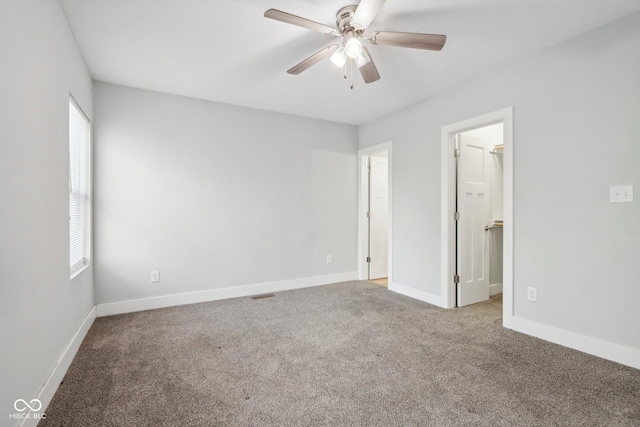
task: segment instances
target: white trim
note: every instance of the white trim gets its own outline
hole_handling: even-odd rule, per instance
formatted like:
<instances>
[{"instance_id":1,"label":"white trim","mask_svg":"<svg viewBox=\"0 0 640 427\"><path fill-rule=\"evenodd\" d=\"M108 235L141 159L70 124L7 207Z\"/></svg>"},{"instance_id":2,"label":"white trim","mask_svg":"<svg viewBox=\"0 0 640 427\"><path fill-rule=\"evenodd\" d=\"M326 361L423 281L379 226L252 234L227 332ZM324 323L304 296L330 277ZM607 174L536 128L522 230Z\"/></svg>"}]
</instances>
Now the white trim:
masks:
<instances>
[{"instance_id":1,"label":"white trim","mask_svg":"<svg viewBox=\"0 0 640 427\"><path fill-rule=\"evenodd\" d=\"M518 317L512 318L512 326L513 330L564 346L625 365L635 368L640 369L640 349L632 348L594 338Z\"/></svg>"},{"instance_id":2,"label":"white trim","mask_svg":"<svg viewBox=\"0 0 640 427\"><path fill-rule=\"evenodd\" d=\"M507 328L512 328L512 322L514 315L514 234L515 227L514 222L514 129L513 106L502 110L503 130L503 142L504 146L503 151L503 174L504 178L503 187L503 213L505 226L503 226L503 326Z\"/></svg>"},{"instance_id":3,"label":"white trim","mask_svg":"<svg viewBox=\"0 0 640 427\"><path fill-rule=\"evenodd\" d=\"M83 258L81 262L77 263L72 269L71 267L71 273L70 280L72 280L89 267L88 259L84 258Z\"/></svg>"},{"instance_id":4,"label":"white trim","mask_svg":"<svg viewBox=\"0 0 640 427\"><path fill-rule=\"evenodd\" d=\"M501 283L497 283L495 284L491 284L489 287L490 292L490 296L496 295L502 293L503 293L503 284Z\"/></svg>"},{"instance_id":5,"label":"white trim","mask_svg":"<svg viewBox=\"0 0 640 427\"><path fill-rule=\"evenodd\" d=\"M391 291L437 306L444 307L443 296L434 294L414 288L407 286L391 282L388 282L388 289Z\"/></svg>"},{"instance_id":6,"label":"white trim","mask_svg":"<svg viewBox=\"0 0 640 427\"><path fill-rule=\"evenodd\" d=\"M453 221L455 189L454 147L453 140L455 134L497 123L503 123L504 165L504 188L503 267L503 326L511 329L513 318L513 276L514 249L513 186L513 147L514 143L513 126L513 106L504 109L442 127L441 136L441 282L441 291L443 307L450 308L455 307L455 296L453 278L453 271L455 271L453 251L454 232Z\"/></svg>"},{"instance_id":7,"label":"white trim","mask_svg":"<svg viewBox=\"0 0 640 427\"><path fill-rule=\"evenodd\" d=\"M455 285L451 282L455 271L455 247L451 244L455 239L455 230L451 221L455 212L455 160L454 156L455 144L455 131L450 131L443 128L442 131L441 154L441 260L441 291L443 306L445 308L453 308L456 306L455 295L451 287Z\"/></svg>"},{"instance_id":8,"label":"white trim","mask_svg":"<svg viewBox=\"0 0 640 427\"><path fill-rule=\"evenodd\" d=\"M393 253L392 234L393 226L392 211L393 204L392 199L393 185L392 187L393 166L392 141L388 141L377 145L358 150L358 239L358 276L359 280L368 280L368 266L366 260L368 252L368 235L366 215L367 209L368 186L367 173L365 162L366 157L385 151L388 153L388 261L388 283L392 282Z\"/></svg>"},{"instance_id":9,"label":"white trim","mask_svg":"<svg viewBox=\"0 0 640 427\"><path fill-rule=\"evenodd\" d=\"M100 304L97 305L97 316L100 317L160 308L205 302L224 299L242 297L259 294L304 288L348 281L357 280L358 276L356 272L345 273L274 282L256 284L215 289L154 297Z\"/></svg>"},{"instance_id":10,"label":"white trim","mask_svg":"<svg viewBox=\"0 0 640 427\"><path fill-rule=\"evenodd\" d=\"M42 404L41 410L37 413L46 413L46 409L50 403L86 335L96 318L96 306L93 306L84 319L82 323L54 366L43 384L36 397ZM17 426L24 427L33 427L37 426L39 419L30 416L21 421Z\"/></svg>"}]
</instances>

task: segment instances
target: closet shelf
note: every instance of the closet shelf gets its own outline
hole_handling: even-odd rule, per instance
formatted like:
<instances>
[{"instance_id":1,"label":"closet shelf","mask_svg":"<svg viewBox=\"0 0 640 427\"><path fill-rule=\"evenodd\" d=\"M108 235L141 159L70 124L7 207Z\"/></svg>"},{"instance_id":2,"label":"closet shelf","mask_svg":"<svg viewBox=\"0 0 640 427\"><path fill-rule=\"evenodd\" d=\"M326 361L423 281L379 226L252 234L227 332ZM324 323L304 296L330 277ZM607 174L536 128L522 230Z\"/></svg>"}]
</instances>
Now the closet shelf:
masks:
<instances>
[{"instance_id":1,"label":"closet shelf","mask_svg":"<svg viewBox=\"0 0 640 427\"><path fill-rule=\"evenodd\" d=\"M494 149L489 152L492 154L503 154L503 148L504 148L503 144L498 144L500 145L496 145L492 148Z\"/></svg>"},{"instance_id":2,"label":"closet shelf","mask_svg":"<svg viewBox=\"0 0 640 427\"><path fill-rule=\"evenodd\" d=\"M500 220L494 219L492 223L490 225L486 226L485 227L485 231L492 230L490 229L497 228L503 228L503 220Z\"/></svg>"}]
</instances>

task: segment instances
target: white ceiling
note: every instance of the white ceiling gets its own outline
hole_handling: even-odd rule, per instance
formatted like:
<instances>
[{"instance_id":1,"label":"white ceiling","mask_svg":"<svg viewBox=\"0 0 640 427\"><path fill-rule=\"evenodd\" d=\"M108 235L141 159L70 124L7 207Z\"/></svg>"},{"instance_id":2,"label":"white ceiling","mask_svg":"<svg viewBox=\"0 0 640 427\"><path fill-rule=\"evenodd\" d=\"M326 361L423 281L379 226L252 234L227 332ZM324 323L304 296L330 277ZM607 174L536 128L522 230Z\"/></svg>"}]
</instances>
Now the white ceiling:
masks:
<instances>
[{"instance_id":1,"label":"white ceiling","mask_svg":"<svg viewBox=\"0 0 640 427\"><path fill-rule=\"evenodd\" d=\"M335 38L262 17L267 8L275 8L335 27L335 13L343 6L357 2L341 0L60 0L94 80L214 101L352 124L361 124L429 97L469 79L540 51L639 10L640 0L388 0L365 34L378 30L447 34L447 43L441 52L437 52L382 46L369 47L382 79L366 86L359 75L354 76L355 88L350 90L339 69L326 59L298 76L287 75L286 70L322 48L335 42Z\"/></svg>"}]
</instances>

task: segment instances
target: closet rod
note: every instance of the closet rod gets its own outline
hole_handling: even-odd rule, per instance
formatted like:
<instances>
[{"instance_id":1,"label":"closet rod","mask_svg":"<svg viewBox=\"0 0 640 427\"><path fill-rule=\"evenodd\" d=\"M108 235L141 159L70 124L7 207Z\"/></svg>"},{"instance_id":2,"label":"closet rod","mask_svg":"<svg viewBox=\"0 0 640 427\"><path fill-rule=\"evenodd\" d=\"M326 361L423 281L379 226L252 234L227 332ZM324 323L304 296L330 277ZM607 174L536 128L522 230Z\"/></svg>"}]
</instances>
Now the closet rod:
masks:
<instances>
[{"instance_id":1,"label":"closet rod","mask_svg":"<svg viewBox=\"0 0 640 427\"><path fill-rule=\"evenodd\" d=\"M492 230L490 229L497 228L503 228L503 225L501 224L494 224L490 226L485 226L485 231Z\"/></svg>"}]
</instances>

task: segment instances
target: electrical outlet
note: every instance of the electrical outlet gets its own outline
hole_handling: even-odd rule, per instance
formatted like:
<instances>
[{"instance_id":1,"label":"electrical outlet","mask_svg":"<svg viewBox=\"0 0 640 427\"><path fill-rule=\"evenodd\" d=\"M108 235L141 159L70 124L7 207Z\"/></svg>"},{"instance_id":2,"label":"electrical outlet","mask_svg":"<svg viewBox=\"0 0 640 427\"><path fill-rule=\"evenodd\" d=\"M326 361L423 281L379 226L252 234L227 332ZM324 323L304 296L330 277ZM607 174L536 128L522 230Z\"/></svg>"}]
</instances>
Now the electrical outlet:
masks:
<instances>
[{"instance_id":1,"label":"electrical outlet","mask_svg":"<svg viewBox=\"0 0 640 427\"><path fill-rule=\"evenodd\" d=\"M628 203L633 202L633 185L626 185L622 186L610 187L610 203Z\"/></svg>"},{"instance_id":2,"label":"electrical outlet","mask_svg":"<svg viewBox=\"0 0 640 427\"><path fill-rule=\"evenodd\" d=\"M332 255L327 255L327 264L332 264Z\"/></svg>"},{"instance_id":3,"label":"electrical outlet","mask_svg":"<svg viewBox=\"0 0 640 427\"><path fill-rule=\"evenodd\" d=\"M158 271L151 271L151 283L156 283L160 281L160 272Z\"/></svg>"},{"instance_id":4,"label":"electrical outlet","mask_svg":"<svg viewBox=\"0 0 640 427\"><path fill-rule=\"evenodd\" d=\"M537 302L537 288L529 287L527 289L527 298L528 300L533 302Z\"/></svg>"}]
</instances>

